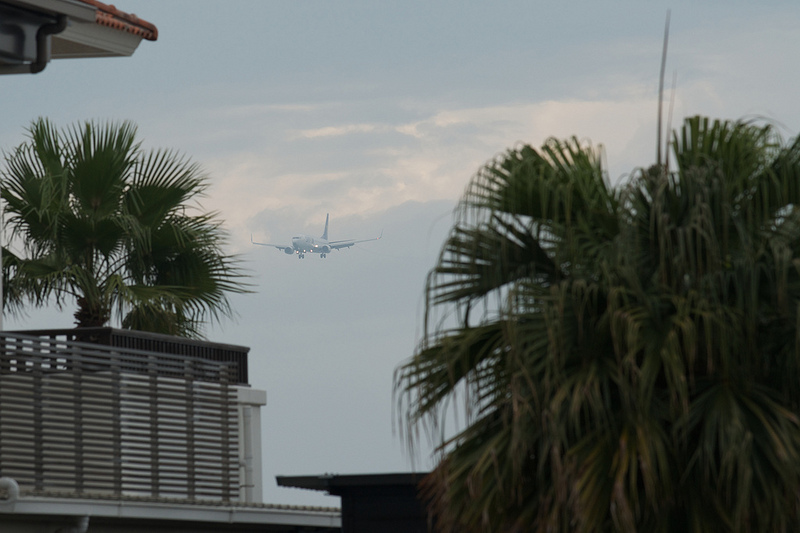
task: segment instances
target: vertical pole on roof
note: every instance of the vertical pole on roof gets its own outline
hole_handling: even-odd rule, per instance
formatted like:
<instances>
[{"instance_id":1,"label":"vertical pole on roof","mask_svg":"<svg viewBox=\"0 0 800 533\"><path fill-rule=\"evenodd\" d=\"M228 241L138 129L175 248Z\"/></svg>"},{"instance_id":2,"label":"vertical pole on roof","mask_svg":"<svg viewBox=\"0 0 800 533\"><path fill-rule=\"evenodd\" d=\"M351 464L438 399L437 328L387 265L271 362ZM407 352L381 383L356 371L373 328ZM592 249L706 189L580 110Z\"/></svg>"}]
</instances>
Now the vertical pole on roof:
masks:
<instances>
[{"instance_id":1,"label":"vertical pole on roof","mask_svg":"<svg viewBox=\"0 0 800 533\"><path fill-rule=\"evenodd\" d=\"M3 288L4 274L2 250L3 240L2 238L4 230L3 217L3 205L1 200L0 202L0 332L3 328L4 300ZM2 187L2 183L0 181L0 187Z\"/></svg>"}]
</instances>

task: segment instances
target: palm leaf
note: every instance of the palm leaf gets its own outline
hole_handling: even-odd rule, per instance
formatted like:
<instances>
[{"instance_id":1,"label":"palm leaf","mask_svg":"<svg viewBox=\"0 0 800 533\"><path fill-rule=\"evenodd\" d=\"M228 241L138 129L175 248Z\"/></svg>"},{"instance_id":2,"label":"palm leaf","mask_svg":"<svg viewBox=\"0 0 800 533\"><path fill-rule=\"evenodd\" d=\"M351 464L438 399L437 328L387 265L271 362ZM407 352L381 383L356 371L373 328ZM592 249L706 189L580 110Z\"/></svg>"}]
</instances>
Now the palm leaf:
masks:
<instances>
[{"instance_id":1,"label":"palm leaf","mask_svg":"<svg viewBox=\"0 0 800 533\"><path fill-rule=\"evenodd\" d=\"M414 357L395 372L395 392L409 438L425 426L438 442L442 459L426 482L426 494L442 531L795 531L800 520L800 393L800 209L800 146L796 140L785 146L771 125L691 118L673 135L674 172L659 164L642 169L616 190L608 187L599 152L575 141L549 141L540 149L524 146L507 152L477 172L456 211L456 222L426 285L425 335ZM448 406L460 397L466 422L452 437L442 432Z\"/></svg>"}]
</instances>

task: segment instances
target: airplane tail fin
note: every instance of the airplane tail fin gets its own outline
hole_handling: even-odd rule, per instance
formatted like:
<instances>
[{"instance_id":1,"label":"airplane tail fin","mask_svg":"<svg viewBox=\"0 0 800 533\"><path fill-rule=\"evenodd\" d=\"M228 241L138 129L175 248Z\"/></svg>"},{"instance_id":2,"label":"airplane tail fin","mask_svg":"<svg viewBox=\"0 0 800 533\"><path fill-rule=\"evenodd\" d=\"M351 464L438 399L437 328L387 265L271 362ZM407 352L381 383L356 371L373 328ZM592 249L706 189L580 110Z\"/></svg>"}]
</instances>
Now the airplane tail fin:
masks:
<instances>
[{"instance_id":1,"label":"airplane tail fin","mask_svg":"<svg viewBox=\"0 0 800 533\"><path fill-rule=\"evenodd\" d=\"M329 218L329 214L326 214L326 220L325 224L324 231L321 238L325 240L328 240L328 230Z\"/></svg>"}]
</instances>

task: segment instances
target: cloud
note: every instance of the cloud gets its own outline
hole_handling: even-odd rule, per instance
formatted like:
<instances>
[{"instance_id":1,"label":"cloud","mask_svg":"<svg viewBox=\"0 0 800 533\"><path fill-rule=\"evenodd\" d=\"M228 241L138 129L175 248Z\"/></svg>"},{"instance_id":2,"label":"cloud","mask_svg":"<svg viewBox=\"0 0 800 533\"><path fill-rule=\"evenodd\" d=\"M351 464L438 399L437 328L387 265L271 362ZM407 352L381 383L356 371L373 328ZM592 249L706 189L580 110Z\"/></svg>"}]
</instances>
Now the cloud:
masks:
<instances>
[{"instance_id":1,"label":"cloud","mask_svg":"<svg viewBox=\"0 0 800 533\"><path fill-rule=\"evenodd\" d=\"M340 217L382 211L409 201L454 200L460 196L471 177L482 165L510 147L523 142L539 146L549 137L567 138L573 136L605 146L614 179L652 161L654 155L656 100L640 88L633 88L622 99L527 102L479 107L434 109L420 119L403 120L403 116L381 122L336 122L348 114L356 116L361 112L358 106L309 121L329 123L307 128L294 128L296 120L277 121L274 110L266 116L272 127L242 146L206 161L205 166L213 176L215 185L207 204L222 213L229 226L245 237L255 228L248 227L261 211L288 208L302 220L311 221L321 212L331 212Z\"/></svg>"},{"instance_id":2,"label":"cloud","mask_svg":"<svg viewBox=\"0 0 800 533\"><path fill-rule=\"evenodd\" d=\"M375 130L376 126L372 124L350 124L341 126L331 126L310 130L302 130L290 136L292 140L301 138L312 139L323 137L329 137L346 135L356 133L367 133Z\"/></svg>"},{"instance_id":3,"label":"cloud","mask_svg":"<svg viewBox=\"0 0 800 533\"><path fill-rule=\"evenodd\" d=\"M318 104L302 104L298 103L286 104L262 104L247 104L228 106L211 110L209 114L215 114L225 119L234 118L249 118L257 116L268 115L276 113L310 113L319 110L321 106Z\"/></svg>"},{"instance_id":4,"label":"cloud","mask_svg":"<svg viewBox=\"0 0 800 533\"><path fill-rule=\"evenodd\" d=\"M657 96L654 86L632 83L615 87L611 93L593 98L511 102L491 105L458 106L432 102L386 102L381 100L333 101L307 106L301 103L292 106L239 104L212 109L183 125L184 151L194 154L212 176L214 186L204 205L220 212L240 248L249 247L249 234L265 227L256 223L264 212L283 213L293 224L318 226L319 213L329 212L338 217L376 213L410 201L457 200L478 168L506 150L523 142L539 147L550 137L572 138L604 147L611 182L618 182L639 167L650 165L655 157ZM691 77L676 89L674 127L678 126L682 116L704 110L715 116L729 98L724 85Z\"/></svg>"}]
</instances>

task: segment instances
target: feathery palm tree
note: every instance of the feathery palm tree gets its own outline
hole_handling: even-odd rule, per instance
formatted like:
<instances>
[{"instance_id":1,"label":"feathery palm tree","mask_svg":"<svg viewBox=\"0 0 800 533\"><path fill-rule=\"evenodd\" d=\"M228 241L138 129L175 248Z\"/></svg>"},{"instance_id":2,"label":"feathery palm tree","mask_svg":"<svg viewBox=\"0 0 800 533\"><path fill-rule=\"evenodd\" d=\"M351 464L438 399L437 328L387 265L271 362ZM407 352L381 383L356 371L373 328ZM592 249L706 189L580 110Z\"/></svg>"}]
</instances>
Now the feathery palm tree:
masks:
<instances>
[{"instance_id":1,"label":"feathery palm tree","mask_svg":"<svg viewBox=\"0 0 800 533\"><path fill-rule=\"evenodd\" d=\"M405 429L413 438L423 427L440 434L448 405L462 397L469 422L451 438L440 441L441 460L425 482L427 494L441 531L544 532L591 531L657 532L678 531L798 531L800 520L800 139L785 145L771 125L716 121L694 116L673 135L671 169L659 164L636 172L626 184L613 188L608 181L600 151L575 140L550 140L539 150L526 146L509 151L477 172L459 205L456 222L427 281L426 332L416 354L395 372L395 389Z\"/></svg>"},{"instance_id":2,"label":"feathery palm tree","mask_svg":"<svg viewBox=\"0 0 800 533\"><path fill-rule=\"evenodd\" d=\"M5 157L1 198L5 201L5 224L11 231L11 242L23 242L24 252L17 255L4 248L5 303L10 312L19 311L28 301L41 306L53 296L60 307L68 296L75 297L78 308L74 316L79 327L104 326L115 313L125 328L198 337L203 321L231 314L227 294L246 291L236 257L224 254L225 235L214 213L191 213L209 183L197 165L169 150L142 151L136 137L136 127L129 122L101 124L87 121L59 131L47 120L39 119L28 129L28 139Z\"/></svg>"}]
</instances>

